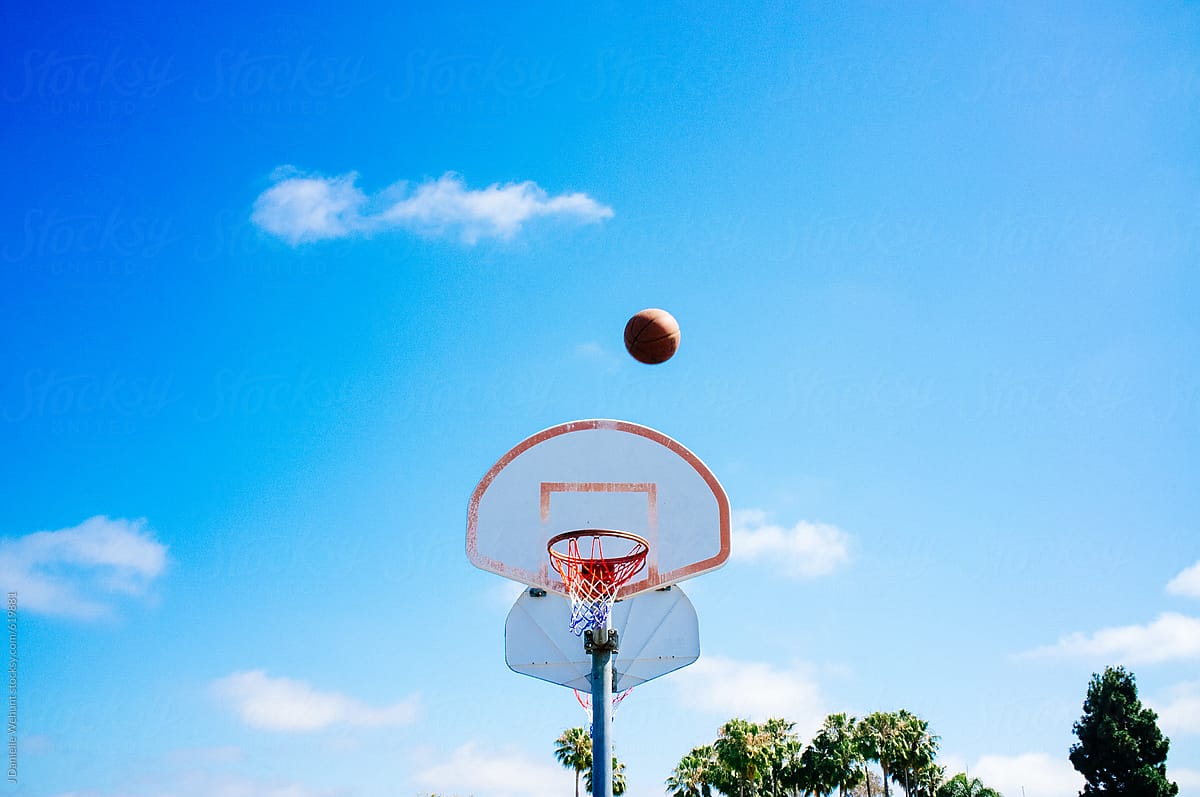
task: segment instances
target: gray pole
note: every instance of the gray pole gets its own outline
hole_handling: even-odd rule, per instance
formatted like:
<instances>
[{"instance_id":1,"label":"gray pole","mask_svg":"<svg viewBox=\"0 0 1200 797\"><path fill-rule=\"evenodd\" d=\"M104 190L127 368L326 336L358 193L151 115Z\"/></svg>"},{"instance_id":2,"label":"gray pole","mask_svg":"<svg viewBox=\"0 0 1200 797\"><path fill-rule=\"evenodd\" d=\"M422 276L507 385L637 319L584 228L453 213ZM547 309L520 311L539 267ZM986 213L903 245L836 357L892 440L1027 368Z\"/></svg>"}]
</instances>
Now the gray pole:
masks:
<instances>
[{"instance_id":1,"label":"gray pole","mask_svg":"<svg viewBox=\"0 0 1200 797\"><path fill-rule=\"evenodd\" d=\"M603 627L586 631L587 646L585 646L592 656L591 684L592 702L592 740L593 754L592 771L593 797L612 797L612 743L611 739L613 674L612 657L617 650L617 632L609 627L608 619Z\"/></svg>"}]
</instances>

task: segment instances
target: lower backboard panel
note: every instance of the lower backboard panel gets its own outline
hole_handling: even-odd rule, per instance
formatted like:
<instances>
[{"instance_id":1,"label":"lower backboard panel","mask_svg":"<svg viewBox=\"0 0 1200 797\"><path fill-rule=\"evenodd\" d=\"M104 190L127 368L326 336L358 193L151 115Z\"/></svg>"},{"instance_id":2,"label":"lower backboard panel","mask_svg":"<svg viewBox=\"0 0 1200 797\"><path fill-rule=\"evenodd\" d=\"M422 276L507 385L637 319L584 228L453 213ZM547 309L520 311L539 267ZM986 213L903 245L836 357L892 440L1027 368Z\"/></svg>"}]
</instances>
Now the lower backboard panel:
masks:
<instances>
[{"instance_id":1,"label":"lower backboard panel","mask_svg":"<svg viewBox=\"0 0 1200 797\"><path fill-rule=\"evenodd\" d=\"M700 652L698 620L693 604L677 585L669 588L643 593L616 603L612 611L612 625L619 633L619 651L613 659L616 691L629 689L697 661ZM569 599L553 593L535 596L536 591L524 590L510 611L505 625L505 652L507 665L515 672L585 692L590 691L591 656L584 651L583 640L569 630L571 605Z\"/></svg>"}]
</instances>

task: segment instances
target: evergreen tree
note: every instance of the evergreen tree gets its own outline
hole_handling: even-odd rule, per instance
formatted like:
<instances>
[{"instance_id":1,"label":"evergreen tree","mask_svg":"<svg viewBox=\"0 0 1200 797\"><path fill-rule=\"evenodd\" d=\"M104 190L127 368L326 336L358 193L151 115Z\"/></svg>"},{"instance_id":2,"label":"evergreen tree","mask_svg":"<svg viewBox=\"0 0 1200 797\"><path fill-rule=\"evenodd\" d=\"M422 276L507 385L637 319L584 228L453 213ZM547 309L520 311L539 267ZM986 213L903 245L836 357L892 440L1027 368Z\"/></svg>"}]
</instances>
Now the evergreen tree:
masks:
<instances>
[{"instance_id":1,"label":"evergreen tree","mask_svg":"<svg viewBox=\"0 0 1200 797\"><path fill-rule=\"evenodd\" d=\"M1122 667L1108 667L1102 675L1094 673L1083 706L1083 715L1072 727L1080 741L1070 748L1070 761L1087 781L1080 796L1109 795L1116 797L1173 797L1178 794L1178 786L1167 780L1165 763L1170 740L1163 736L1157 725L1157 715L1138 700L1134 676Z\"/></svg>"}]
</instances>

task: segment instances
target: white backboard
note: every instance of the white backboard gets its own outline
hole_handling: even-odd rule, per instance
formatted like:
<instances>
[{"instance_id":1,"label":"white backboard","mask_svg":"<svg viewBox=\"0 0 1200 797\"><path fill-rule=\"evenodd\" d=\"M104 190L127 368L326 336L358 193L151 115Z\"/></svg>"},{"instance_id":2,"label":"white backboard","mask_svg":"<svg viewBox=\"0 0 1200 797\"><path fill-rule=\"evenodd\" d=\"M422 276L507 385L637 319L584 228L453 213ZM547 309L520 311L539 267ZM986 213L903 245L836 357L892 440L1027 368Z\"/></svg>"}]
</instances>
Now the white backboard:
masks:
<instances>
[{"instance_id":1,"label":"white backboard","mask_svg":"<svg viewBox=\"0 0 1200 797\"><path fill-rule=\"evenodd\" d=\"M708 467L688 449L660 432L629 422L614 420L580 420L556 426L529 437L505 454L485 475L471 496L468 512L467 556L474 565L522 583L565 595L566 590L549 563L546 544L554 534L575 529L599 528L629 531L646 539L650 548L645 568L618 592L619 599L654 590L720 567L729 558L729 501L722 487Z\"/></svg>"}]
</instances>

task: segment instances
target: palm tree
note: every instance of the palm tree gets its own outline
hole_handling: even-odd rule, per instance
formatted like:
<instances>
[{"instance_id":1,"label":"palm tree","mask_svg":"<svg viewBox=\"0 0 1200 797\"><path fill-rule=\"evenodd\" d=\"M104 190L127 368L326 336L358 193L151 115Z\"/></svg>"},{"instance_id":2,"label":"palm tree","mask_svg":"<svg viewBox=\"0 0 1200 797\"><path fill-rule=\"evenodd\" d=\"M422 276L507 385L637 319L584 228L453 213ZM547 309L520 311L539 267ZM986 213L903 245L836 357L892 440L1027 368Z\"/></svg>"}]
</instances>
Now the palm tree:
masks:
<instances>
[{"instance_id":1,"label":"palm tree","mask_svg":"<svg viewBox=\"0 0 1200 797\"><path fill-rule=\"evenodd\" d=\"M893 778L904 786L906 795L922 792L931 797L942 775L935 762L939 738L929 733L927 721L902 709L894 714L897 726L895 741L895 758L889 767ZM924 787L932 782L932 786Z\"/></svg>"},{"instance_id":2,"label":"palm tree","mask_svg":"<svg viewBox=\"0 0 1200 797\"><path fill-rule=\"evenodd\" d=\"M713 746L717 764L714 770L715 779L713 785L729 797L756 797L759 785L770 762L766 746L767 738L757 723L742 719L732 719L723 725Z\"/></svg>"},{"instance_id":3,"label":"palm tree","mask_svg":"<svg viewBox=\"0 0 1200 797\"><path fill-rule=\"evenodd\" d=\"M943 784L937 791L937 797L1003 797L998 791L984 785L979 778L970 778L966 773L958 773Z\"/></svg>"},{"instance_id":4,"label":"palm tree","mask_svg":"<svg viewBox=\"0 0 1200 797\"><path fill-rule=\"evenodd\" d=\"M787 797L799 794L804 789L800 759L802 744L793 732L794 723L781 718L771 718L760 724L744 719L732 719L723 725L717 739L711 747L711 760L705 770L705 782L729 797Z\"/></svg>"},{"instance_id":5,"label":"palm tree","mask_svg":"<svg viewBox=\"0 0 1200 797\"><path fill-rule=\"evenodd\" d=\"M733 719L725 723L713 745L714 765L708 769L707 782L729 797L784 797L787 793L800 791L799 762L801 745L792 730L795 724L780 718L772 718L761 724L743 719Z\"/></svg>"},{"instance_id":6,"label":"palm tree","mask_svg":"<svg viewBox=\"0 0 1200 797\"><path fill-rule=\"evenodd\" d=\"M590 772L592 764L592 740L590 734L581 727L566 729L555 742L555 757L564 767L575 771L575 797L579 797L579 781L581 773L587 772L589 780L588 790L590 793ZM614 769L614 793L616 780Z\"/></svg>"},{"instance_id":7,"label":"palm tree","mask_svg":"<svg viewBox=\"0 0 1200 797\"><path fill-rule=\"evenodd\" d=\"M923 797L935 797L939 786L944 782L945 768L931 761L928 764L912 772L912 786L914 790L914 794Z\"/></svg>"},{"instance_id":8,"label":"palm tree","mask_svg":"<svg viewBox=\"0 0 1200 797\"><path fill-rule=\"evenodd\" d=\"M804 790L821 794L828 794L838 789L843 797L864 779L865 769L855 743L855 718L842 713L828 715L822 726L801 756L801 767Z\"/></svg>"},{"instance_id":9,"label":"palm tree","mask_svg":"<svg viewBox=\"0 0 1200 797\"><path fill-rule=\"evenodd\" d=\"M884 797L889 795L889 781L892 775L902 764L906 752L903 738L907 729L898 714L886 712L876 712L869 715L859 722L856 729L857 748L863 759L877 761L883 774L882 780Z\"/></svg>"},{"instance_id":10,"label":"palm tree","mask_svg":"<svg viewBox=\"0 0 1200 797\"><path fill-rule=\"evenodd\" d=\"M612 759L612 791L613 797L619 797L624 794L626 787L626 782L624 774L625 765L614 755ZM593 778L590 758L589 754L589 765L587 770L584 775L585 786L588 793L593 793Z\"/></svg>"},{"instance_id":11,"label":"palm tree","mask_svg":"<svg viewBox=\"0 0 1200 797\"><path fill-rule=\"evenodd\" d=\"M803 792L805 788L804 777L800 761L802 744L793 731L795 723L779 718L770 718L760 726L764 744L767 765L763 772L764 794L774 797L783 797L783 795L797 795Z\"/></svg>"},{"instance_id":12,"label":"palm tree","mask_svg":"<svg viewBox=\"0 0 1200 797\"><path fill-rule=\"evenodd\" d=\"M804 749L800 758L800 776L798 785L802 793L824 796L832 794L838 788L832 757L819 739L815 739Z\"/></svg>"},{"instance_id":13,"label":"palm tree","mask_svg":"<svg viewBox=\"0 0 1200 797\"><path fill-rule=\"evenodd\" d=\"M705 745L694 749L682 759L666 782L669 794L673 797L711 797L711 784L712 770L715 765L715 754L711 745Z\"/></svg>"}]
</instances>

